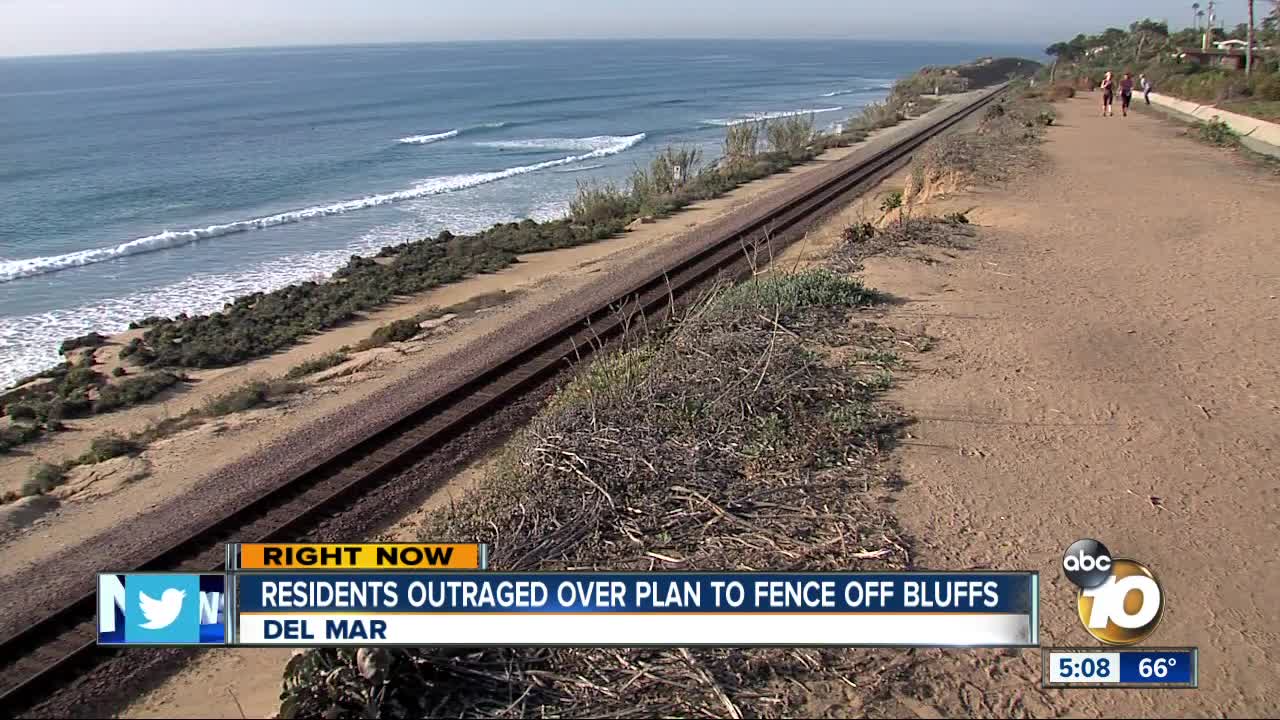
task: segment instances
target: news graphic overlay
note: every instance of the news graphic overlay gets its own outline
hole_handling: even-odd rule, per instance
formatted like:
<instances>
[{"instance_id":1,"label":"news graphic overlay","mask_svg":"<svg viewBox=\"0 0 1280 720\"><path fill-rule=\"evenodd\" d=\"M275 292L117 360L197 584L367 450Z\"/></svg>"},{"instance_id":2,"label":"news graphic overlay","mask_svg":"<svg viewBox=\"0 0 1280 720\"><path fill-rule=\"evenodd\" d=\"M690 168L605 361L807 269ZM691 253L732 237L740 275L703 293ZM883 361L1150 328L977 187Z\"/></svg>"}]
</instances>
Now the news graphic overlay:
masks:
<instances>
[{"instance_id":1,"label":"news graphic overlay","mask_svg":"<svg viewBox=\"0 0 1280 720\"><path fill-rule=\"evenodd\" d=\"M256 646L536 646L540 647L669 646L757 647L761 646L1030 647L1038 645L1038 576L1034 573L612 573L376 572L327 571L254 572L245 570L235 575L238 599L235 615L237 644Z\"/></svg>"},{"instance_id":2,"label":"news graphic overlay","mask_svg":"<svg viewBox=\"0 0 1280 720\"><path fill-rule=\"evenodd\" d=\"M224 645L229 638L226 631L228 602L225 576L215 574L149 573L107 573L98 575L97 643L101 645Z\"/></svg>"},{"instance_id":3,"label":"news graphic overlay","mask_svg":"<svg viewBox=\"0 0 1280 720\"><path fill-rule=\"evenodd\" d=\"M1063 558L1063 571L1068 580L1077 586L1077 612L1086 631L1102 643L1113 646L1130 646L1146 640L1155 630L1163 615L1165 594L1161 585L1151 570L1136 560L1114 557L1106 546L1094 539L1080 539L1068 546Z\"/></svg>"},{"instance_id":4,"label":"news graphic overlay","mask_svg":"<svg viewBox=\"0 0 1280 720\"><path fill-rule=\"evenodd\" d=\"M1199 657L1197 648L1045 648L1042 653L1044 687L1071 688L1198 688Z\"/></svg>"}]
</instances>

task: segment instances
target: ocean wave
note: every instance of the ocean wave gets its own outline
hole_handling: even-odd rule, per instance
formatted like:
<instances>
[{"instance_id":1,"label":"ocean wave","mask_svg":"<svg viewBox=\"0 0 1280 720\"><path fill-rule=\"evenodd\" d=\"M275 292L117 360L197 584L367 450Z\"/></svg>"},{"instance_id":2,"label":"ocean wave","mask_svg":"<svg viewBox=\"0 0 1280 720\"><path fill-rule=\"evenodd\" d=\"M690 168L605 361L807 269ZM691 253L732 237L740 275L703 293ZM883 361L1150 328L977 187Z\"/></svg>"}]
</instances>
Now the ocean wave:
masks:
<instances>
[{"instance_id":1,"label":"ocean wave","mask_svg":"<svg viewBox=\"0 0 1280 720\"><path fill-rule=\"evenodd\" d=\"M396 142L400 144L421 145L429 144L453 138L463 133L481 129L495 129L505 127L508 123L503 121L482 124L467 128L459 129L454 129L441 133L418 135L399 138Z\"/></svg>"},{"instance_id":2,"label":"ocean wave","mask_svg":"<svg viewBox=\"0 0 1280 720\"><path fill-rule=\"evenodd\" d=\"M570 167L568 168L554 170L551 172L560 173L573 173L582 172L599 169L606 166L603 164L590 164L590 165Z\"/></svg>"},{"instance_id":3,"label":"ocean wave","mask_svg":"<svg viewBox=\"0 0 1280 720\"><path fill-rule=\"evenodd\" d=\"M541 138L476 142L477 146L509 150L546 151L579 151L592 152L617 145L632 136L607 136L607 135L576 138Z\"/></svg>"},{"instance_id":4,"label":"ocean wave","mask_svg":"<svg viewBox=\"0 0 1280 720\"><path fill-rule=\"evenodd\" d=\"M53 366L62 359L56 350L64 339L95 331L110 334L125 330L130 321L149 316L171 317L179 313L202 314L221 310L224 304L248 293L267 292L305 281L321 281L348 263L352 255L370 256L382 247L431 236L446 228L457 234L477 233L498 223L512 222L528 217L543 223L568 215L568 201L561 198L548 198L518 212L461 202L452 207L427 206L409 209L413 219L372 228L337 248L291 254L255 264L250 267L223 273L197 273L170 284L131 292L121 296L89 300L83 303L22 316L0 317L0 390L17 380Z\"/></svg>"},{"instance_id":5,"label":"ocean wave","mask_svg":"<svg viewBox=\"0 0 1280 720\"><path fill-rule=\"evenodd\" d=\"M495 171L429 178L403 190L233 222L179 231L166 231L105 248L90 249L66 254L0 262L0 283L95 264L129 256L188 245L206 239L348 213L368 208L462 190L533 172L618 154L642 142L647 137L643 132L635 135L612 138L614 142L596 147L587 152L542 162Z\"/></svg>"},{"instance_id":6,"label":"ocean wave","mask_svg":"<svg viewBox=\"0 0 1280 720\"><path fill-rule=\"evenodd\" d=\"M396 142L402 144L420 145L429 144L458 136L461 130L454 129L449 131L433 134L411 136L399 138Z\"/></svg>"},{"instance_id":7,"label":"ocean wave","mask_svg":"<svg viewBox=\"0 0 1280 720\"><path fill-rule=\"evenodd\" d=\"M722 126L730 126L767 120L781 118L804 115L819 114L839 111L844 109L843 105L821 108L813 108L753 113L737 118L703 120L703 124Z\"/></svg>"},{"instance_id":8,"label":"ocean wave","mask_svg":"<svg viewBox=\"0 0 1280 720\"><path fill-rule=\"evenodd\" d=\"M826 98L852 94L858 91L850 89L845 89L843 90L838 90L824 93L819 96Z\"/></svg>"}]
</instances>

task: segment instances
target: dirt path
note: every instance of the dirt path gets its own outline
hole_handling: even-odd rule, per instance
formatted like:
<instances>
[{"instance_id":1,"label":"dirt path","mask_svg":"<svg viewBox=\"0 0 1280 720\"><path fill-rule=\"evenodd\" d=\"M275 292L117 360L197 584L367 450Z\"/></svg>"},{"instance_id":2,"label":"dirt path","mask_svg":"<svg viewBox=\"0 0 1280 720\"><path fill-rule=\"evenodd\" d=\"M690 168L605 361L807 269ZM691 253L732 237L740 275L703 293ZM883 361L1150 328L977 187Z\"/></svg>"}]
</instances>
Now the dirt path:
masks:
<instances>
[{"instance_id":1,"label":"dirt path","mask_svg":"<svg viewBox=\"0 0 1280 720\"><path fill-rule=\"evenodd\" d=\"M980 193L957 200L984 229L975 248L933 265L886 257L867 262L866 283L904 300L885 315L889 323L925 332L939 341L896 395L919 420L901 450L906 485L894 508L917 543L915 560L920 567L1032 569L1041 571L1043 644L1095 646L1074 615L1074 593L1060 572L1061 553L1076 538L1097 537L1115 553L1141 560L1156 572L1167 594L1165 617L1147 645L1201 647L1200 691L1040 692L1039 652L1014 654L926 653L918 680L928 693L901 697L901 712L925 715L1269 715L1280 705L1280 626L1275 619L1280 600L1280 472L1275 468L1280 440L1280 201L1280 182L1221 152L1180 137L1179 129L1150 117L1098 118L1092 97L1058 105L1061 126L1049 134L1047 168L1006 191Z\"/></svg>"}]
</instances>

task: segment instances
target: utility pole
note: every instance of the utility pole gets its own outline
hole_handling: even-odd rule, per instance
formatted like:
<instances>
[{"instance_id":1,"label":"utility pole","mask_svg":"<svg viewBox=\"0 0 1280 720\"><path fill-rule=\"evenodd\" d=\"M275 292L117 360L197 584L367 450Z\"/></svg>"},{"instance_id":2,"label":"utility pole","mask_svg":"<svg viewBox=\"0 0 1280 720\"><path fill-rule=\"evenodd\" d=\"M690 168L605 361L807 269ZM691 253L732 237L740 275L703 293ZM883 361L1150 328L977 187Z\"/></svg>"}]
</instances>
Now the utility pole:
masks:
<instances>
[{"instance_id":1,"label":"utility pole","mask_svg":"<svg viewBox=\"0 0 1280 720\"><path fill-rule=\"evenodd\" d=\"M1251 76L1252 70L1253 48L1255 32L1255 4L1254 0L1248 0L1248 31L1246 41L1246 77Z\"/></svg>"},{"instance_id":2,"label":"utility pole","mask_svg":"<svg viewBox=\"0 0 1280 720\"><path fill-rule=\"evenodd\" d=\"M1196 2L1192 3L1193 15L1193 28L1198 31L1200 26L1200 11L1200 4Z\"/></svg>"},{"instance_id":3,"label":"utility pole","mask_svg":"<svg viewBox=\"0 0 1280 720\"><path fill-rule=\"evenodd\" d=\"M1202 42L1202 51L1208 51L1213 32L1215 21L1215 0L1209 0L1207 7L1208 15Z\"/></svg>"}]
</instances>

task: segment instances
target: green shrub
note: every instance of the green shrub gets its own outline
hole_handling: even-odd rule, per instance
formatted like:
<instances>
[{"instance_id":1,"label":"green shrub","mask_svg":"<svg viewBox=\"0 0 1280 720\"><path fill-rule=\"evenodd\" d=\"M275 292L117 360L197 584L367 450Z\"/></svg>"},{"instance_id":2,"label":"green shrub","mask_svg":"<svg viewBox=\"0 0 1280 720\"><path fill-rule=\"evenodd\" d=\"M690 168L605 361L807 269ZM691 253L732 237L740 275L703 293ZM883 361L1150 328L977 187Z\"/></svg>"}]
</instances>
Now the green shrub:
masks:
<instances>
[{"instance_id":1,"label":"green shrub","mask_svg":"<svg viewBox=\"0 0 1280 720\"><path fill-rule=\"evenodd\" d=\"M396 320L388 324L375 329L371 336L357 345L357 350L366 350L387 345L392 342L403 342L411 339L417 335L420 330L418 320L411 318Z\"/></svg>"},{"instance_id":2,"label":"green shrub","mask_svg":"<svg viewBox=\"0 0 1280 720\"><path fill-rule=\"evenodd\" d=\"M870 131L894 126L904 120L906 116L900 104L887 101L880 103L870 103L864 107L860 114L851 118L847 123L848 127L854 130Z\"/></svg>"},{"instance_id":3,"label":"green shrub","mask_svg":"<svg viewBox=\"0 0 1280 720\"><path fill-rule=\"evenodd\" d=\"M21 488L21 496L29 496L43 494L57 487L65 482L66 470L62 466L41 462L30 467L28 477L24 482Z\"/></svg>"},{"instance_id":4,"label":"green shrub","mask_svg":"<svg viewBox=\"0 0 1280 720\"><path fill-rule=\"evenodd\" d=\"M1048 109L1040 112L1036 117L1035 122L1038 125L1046 127L1052 126L1056 119L1056 114Z\"/></svg>"},{"instance_id":5,"label":"green shrub","mask_svg":"<svg viewBox=\"0 0 1280 720\"><path fill-rule=\"evenodd\" d=\"M282 380L253 380L240 387L218 396L210 398L203 407L203 413L208 416L215 417L273 404L283 397L298 392L303 389L302 385Z\"/></svg>"},{"instance_id":6,"label":"green shrub","mask_svg":"<svg viewBox=\"0 0 1280 720\"><path fill-rule=\"evenodd\" d=\"M803 158L814 138L815 132L813 115L780 118L768 121L765 126L765 133L770 150L784 154L790 158L797 159Z\"/></svg>"},{"instance_id":7,"label":"green shrub","mask_svg":"<svg viewBox=\"0 0 1280 720\"><path fill-rule=\"evenodd\" d=\"M880 206L883 212L887 212L902 207L903 203L903 192L895 190L885 195Z\"/></svg>"},{"instance_id":8,"label":"green shrub","mask_svg":"<svg viewBox=\"0 0 1280 720\"><path fill-rule=\"evenodd\" d=\"M181 377L171 372L163 371L126 379L101 387L98 396L92 407L95 414L108 413L120 408L133 406L147 401L181 381Z\"/></svg>"},{"instance_id":9,"label":"green shrub","mask_svg":"<svg viewBox=\"0 0 1280 720\"><path fill-rule=\"evenodd\" d=\"M351 357L347 352L340 350L306 360L290 369L286 374L286 379L298 379L339 365L347 361Z\"/></svg>"},{"instance_id":10,"label":"green shrub","mask_svg":"<svg viewBox=\"0 0 1280 720\"><path fill-rule=\"evenodd\" d=\"M36 439L42 434L43 430L37 425L12 425L5 427L0 427L0 454L5 454L13 448Z\"/></svg>"},{"instance_id":11,"label":"green shrub","mask_svg":"<svg viewBox=\"0 0 1280 720\"><path fill-rule=\"evenodd\" d=\"M135 455L141 452L143 447L135 441L124 437L114 432L109 432L92 439L89 450L77 460L77 464L94 464L118 457L129 455Z\"/></svg>"},{"instance_id":12,"label":"green shrub","mask_svg":"<svg viewBox=\"0 0 1280 720\"><path fill-rule=\"evenodd\" d=\"M1280 101L1280 73L1269 73L1260 77L1255 83L1254 96L1259 99L1270 101Z\"/></svg>"},{"instance_id":13,"label":"green shrub","mask_svg":"<svg viewBox=\"0 0 1280 720\"><path fill-rule=\"evenodd\" d=\"M1196 123L1195 127L1200 139L1211 144L1222 147L1234 147L1239 145L1239 136L1229 125L1215 117L1206 123Z\"/></svg>"},{"instance_id":14,"label":"green shrub","mask_svg":"<svg viewBox=\"0 0 1280 720\"><path fill-rule=\"evenodd\" d=\"M741 167L755 158L759 152L760 135L762 122L749 122L727 126L723 148L723 162L727 168L733 169Z\"/></svg>"},{"instance_id":15,"label":"green shrub","mask_svg":"<svg viewBox=\"0 0 1280 720\"><path fill-rule=\"evenodd\" d=\"M123 377L127 375L127 370L122 366L118 366L112 370L111 375L116 378Z\"/></svg>"},{"instance_id":16,"label":"green shrub","mask_svg":"<svg viewBox=\"0 0 1280 720\"><path fill-rule=\"evenodd\" d=\"M70 351L82 348L96 348L102 346L107 341L107 337L95 332L91 332L84 335L64 340L59 347L59 353L64 355Z\"/></svg>"},{"instance_id":17,"label":"green shrub","mask_svg":"<svg viewBox=\"0 0 1280 720\"><path fill-rule=\"evenodd\" d=\"M5 409L7 414L10 419L15 422L32 422L37 420L38 414L35 408L29 405L21 403L9 404Z\"/></svg>"},{"instance_id":18,"label":"green shrub","mask_svg":"<svg viewBox=\"0 0 1280 720\"><path fill-rule=\"evenodd\" d=\"M860 222L847 227L842 231L841 236L844 241L857 243L869 241L874 238L876 234L876 230L875 226L868 222Z\"/></svg>"},{"instance_id":19,"label":"green shrub","mask_svg":"<svg viewBox=\"0 0 1280 720\"><path fill-rule=\"evenodd\" d=\"M631 211L631 199L629 195L612 183L597 184L579 182L576 195L570 202L570 217L577 223L592 226L614 220L624 220Z\"/></svg>"}]
</instances>

